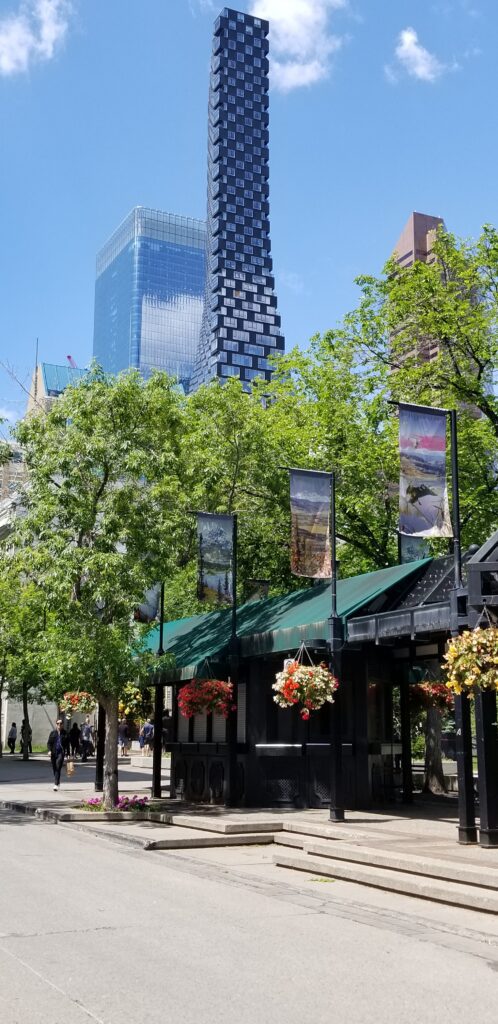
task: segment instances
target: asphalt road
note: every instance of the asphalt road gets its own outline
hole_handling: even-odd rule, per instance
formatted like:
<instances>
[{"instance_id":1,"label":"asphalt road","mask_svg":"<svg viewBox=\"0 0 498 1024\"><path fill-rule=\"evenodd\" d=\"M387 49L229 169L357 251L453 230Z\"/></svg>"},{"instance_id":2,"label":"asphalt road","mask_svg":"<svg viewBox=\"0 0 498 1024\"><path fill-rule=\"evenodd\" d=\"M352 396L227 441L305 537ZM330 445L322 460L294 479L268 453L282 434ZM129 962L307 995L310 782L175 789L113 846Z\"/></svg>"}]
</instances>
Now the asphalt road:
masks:
<instances>
[{"instance_id":1,"label":"asphalt road","mask_svg":"<svg viewBox=\"0 0 498 1024\"><path fill-rule=\"evenodd\" d=\"M90 1020L107 1024L172 1021L178 1024L333 1024L404 1024L432 1019L495 1024L498 1013L498 935L495 921L487 931L487 916L468 912L460 929L454 908L439 908L436 917L422 901L393 902L389 895L369 902L368 891L354 886L310 885L311 879L264 866L264 847L247 853L249 867L238 869L242 853L207 858L167 853L147 853L92 837L71 828L47 824L0 810L0 1002L2 1018L12 1024L82 1024Z\"/></svg>"}]
</instances>

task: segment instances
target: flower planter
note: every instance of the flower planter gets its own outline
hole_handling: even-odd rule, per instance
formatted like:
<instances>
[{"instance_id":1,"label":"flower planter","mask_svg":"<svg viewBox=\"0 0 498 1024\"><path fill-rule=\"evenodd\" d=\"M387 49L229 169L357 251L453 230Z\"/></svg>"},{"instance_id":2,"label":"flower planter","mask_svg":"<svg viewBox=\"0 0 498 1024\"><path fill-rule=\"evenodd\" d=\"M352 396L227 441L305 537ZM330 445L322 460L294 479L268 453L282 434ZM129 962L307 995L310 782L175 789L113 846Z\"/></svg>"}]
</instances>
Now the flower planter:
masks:
<instances>
[{"instance_id":1,"label":"flower planter","mask_svg":"<svg viewBox=\"0 0 498 1024\"><path fill-rule=\"evenodd\" d=\"M446 676L446 687L455 694L465 694L471 698L478 690L491 690L498 691L498 630L495 626L487 628L476 628L450 640L444 657Z\"/></svg>"},{"instance_id":2,"label":"flower planter","mask_svg":"<svg viewBox=\"0 0 498 1024\"><path fill-rule=\"evenodd\" d=\"M285 708L300 707L300 717L305 721L309 719L311 711L318 710L326 703L334 703L334 694L339 684L337 678L330 672L325 664L304 666L298 659L287 662L283 671L277 674L275 683L273 684L274 700L280 707Z\"/></svg>"},{"instance_id":3,"label":"flower planter","mask_svg":"<svg viewBox=\"0 0 498 1024\"><path fill-rule=\"evenodd\" d=\"M229 682L213 679L195 679L181 687L178 696L178 707L183 717L190 718L196 715L206 713L215 713L227 718L231 710L236 710L232 703L233 697L233 685Z\"/></svg>"}]
</instances>

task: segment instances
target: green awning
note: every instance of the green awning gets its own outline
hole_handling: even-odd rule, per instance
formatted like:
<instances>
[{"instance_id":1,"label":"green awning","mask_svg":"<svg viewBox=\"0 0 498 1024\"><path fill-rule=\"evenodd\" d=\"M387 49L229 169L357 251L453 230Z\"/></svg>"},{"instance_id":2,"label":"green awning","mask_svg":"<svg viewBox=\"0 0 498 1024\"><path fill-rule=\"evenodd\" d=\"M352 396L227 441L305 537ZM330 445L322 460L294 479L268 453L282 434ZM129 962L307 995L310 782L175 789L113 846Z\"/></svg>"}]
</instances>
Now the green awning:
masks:
<instances>
[{"instance_id":1,"label":"green awning","mask_svg":"<svg viewBox=\"0 0 498 1024\"><path fill-rule=\"evenodd\" d=\"M330 582L318 586L295 591L279 597L249 602L238 608L237 625L242 657L289 651L298 648L303 641L319 638L327 639L331 603ZM170 678L188 679L201 672L206 661L213 663L222 661L226 656L231 633L231 611L226 609L164 624L163 645L165 652L173 654L177 662ZM338 581L337 590L338 613L344 621L360 609L421 569L430 559L418 560ZM159 631L158 627L147 636L147 647L157 650Z\"/></svg>"}]
</instances>

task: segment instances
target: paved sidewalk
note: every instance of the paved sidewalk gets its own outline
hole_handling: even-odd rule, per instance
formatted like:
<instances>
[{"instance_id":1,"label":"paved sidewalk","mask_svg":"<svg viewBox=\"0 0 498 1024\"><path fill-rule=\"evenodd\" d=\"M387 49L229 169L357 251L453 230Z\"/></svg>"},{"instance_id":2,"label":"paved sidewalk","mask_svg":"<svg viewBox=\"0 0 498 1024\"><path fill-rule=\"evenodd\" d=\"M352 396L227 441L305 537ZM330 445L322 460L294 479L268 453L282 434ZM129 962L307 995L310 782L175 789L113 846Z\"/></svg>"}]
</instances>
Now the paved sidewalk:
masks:
<instances>
[{"instance_id":1,"label":"paved sidewalk","mask_svg":"<svg viewBox=\"0 0 498 1024\"><path fill-rule=\"evenodd\" d=\"M338 837L363 845L374 846L380 850L443 857L459 863L498 866L498 850L486 850L476 846L459 846L457 842L457 801L451 797L441 801L419 797L418 802L408 807L397 804L380 811L346 811L346 822L338 824L329 821L327 809L290 810L273 808L226 810L222 807L205 805L187 806L173 801L162 806L183 817L182 825L188 818L196 829L213 831L247 829L258 831L258 825L274 823L277 830L283 821L289 829L323 836ZM53 792L53 780L49 758L37 754L28 762L4 755L0 760L0 802L21 803L33 808L73 810L84 797L94 796L95 763L78 764L73 776L69 778L64 773L59 792ZM128 795L138 794L151 796L151 768L119 764L119 792ZM105 822L97 819L91 822L92 828L127 837L145 832L163 833L173 826L156 822ZM163 759L163 800L169 795L169 759Z\"/></svg>"},{"instance_id":2,"label":"paved sidewalk","mask_svg":"<svg viewBox=\"0 0 498 1024\"><path fill-rule=\"evenodd\" d=\"M50 760L47 755L34 755L27 762L15 755L4 754L0 761L0 802L21 802L46 808L51 807L73 807L84 798L95 796L94 784L95 776L95 758L85 763L76 761L74 774L68 777L64 766L61 778L61 786L58 792L53 791L53 777ZM140 794L150 796L152 779L151 767L137 768L130 763L118 764L120 793L127 795ZM169 759L163 759L162 784L167 794L169 785Z\"/></svg>"}]
</instances>

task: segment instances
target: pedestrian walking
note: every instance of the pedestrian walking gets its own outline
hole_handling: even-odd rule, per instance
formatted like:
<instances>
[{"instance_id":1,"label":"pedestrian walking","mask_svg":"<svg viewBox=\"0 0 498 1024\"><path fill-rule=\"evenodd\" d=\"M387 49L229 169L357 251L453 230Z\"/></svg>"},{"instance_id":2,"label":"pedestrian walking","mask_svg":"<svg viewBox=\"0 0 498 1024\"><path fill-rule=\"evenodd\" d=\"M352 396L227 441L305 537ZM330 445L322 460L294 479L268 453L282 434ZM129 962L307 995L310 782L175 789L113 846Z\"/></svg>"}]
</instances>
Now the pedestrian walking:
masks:
<instances>
[{"instance_id":1,"label":"pedestrian walking","mask_svg":"<svg viewBox=\"0 0 498 1024\"><path fill-rule=\"evenodd\" d=\"M150 717L142 727L141 734L143 741L142 756L151 754L151 748L153 743L154 731L153 721Z\"/></svg>"},{"instance_id":2,"label":"pedestrian walking","mask_svg":"<svg viewBox=\"0 0 498 1024\"><path fill-rule=\"evenodd\" d=\"M28 750L29 754L32 754L32 730L28 720L24 719L22 721L20 735L21 735L20 746L20 752L24 754L25 747L26 745Z\"/></svg>"},{"instance_id":3,"label":"pedestrian walking","mask_svg":"<svg viewBox=\"0 0 498 1024\"><path fill-rule=\"evenodd\" d=\"M79 751L80 739L81 731L77 723L74 721L69 732L70 750L72 756L74 757L78 755Z\"/></svg>"},{"instance_id":4,"label":"pedestrian walking","mask_svg":"<svg viewBox=\"0 0 498 1024\"><path fill-rule=\"evenodd\" d=\"M82 761L87 761L90 748L93 747L93 729L89 715L87 715L81 729Z\"/></svg>"},{"instance_id":5,"label":"pedestrian walking","mask_svg":"<svg viewBox=\"0 0 498 1024\"><path fill-rule=\"evenodd\" d=\"M171 741L171 737L172 721L169 709L165 709L162 719L162 743L163 751L165 754L167 750L167 746Z\"/></svg>"},{"instance_id":6,"label":"pedestrian walking","mask_svg":"<svg viewBox=\"0 0 498 1024\"><path fill-rule=\"evenodd\" d=\"M56 723L56 728L52 730L48 738L47 745L50 754L54 778L54 790L58 791L60 783L60 778L62 767L64 762L66 733L63 727L62 719L58 719Z\"/></svg>"},{"instance_id":7,"label":"pedestrian walking","mask_svg":"<svg viewBox=\"0 0 498 1024\"><path fill-rule=\"evenodd\" d=\"M15 747L17 739L17 727L15 722L12 722L12 724L8 734L7 741L9 749L11 754L15 754Z\"/></svg>"},{"instance_id":8,"label":"pedestrian walking","mask_svg":"<svg viewBox=\"0 0 498 1024\"><path fill-rule=\"evenodd\" d=\"M121 752L121 756L126 756L128 752L129 738L128 724L126 719L127 718L123 717L118 726L118 745Z\"/></svg>"}]
</instances>

